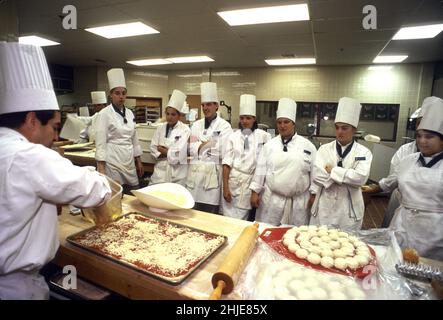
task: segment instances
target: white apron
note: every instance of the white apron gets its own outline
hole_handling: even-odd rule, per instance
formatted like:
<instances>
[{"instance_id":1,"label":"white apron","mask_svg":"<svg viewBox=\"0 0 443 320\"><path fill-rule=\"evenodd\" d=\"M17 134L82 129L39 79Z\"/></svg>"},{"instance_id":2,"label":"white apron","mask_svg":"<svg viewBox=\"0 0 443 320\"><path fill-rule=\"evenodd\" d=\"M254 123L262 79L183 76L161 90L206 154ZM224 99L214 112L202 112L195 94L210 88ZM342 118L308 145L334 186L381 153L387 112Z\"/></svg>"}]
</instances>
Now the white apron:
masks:
<instances>
[{"instance_id":1,"label":"white apron","mask_svg":"<svg viewBox=\"0 0 443 320\"><path fill-rule=\"evenodd\" d=\"M418 153L406 158L400 166L398 181L399 190L402 196L401 205L397 210L391 224L391 228L395 229L398 237L400 246L404 248L408 247L415 248L421 256L442 261L443 261L443 162L442 160L431 168L422 167L418 162Z\"/></svg>"},{"instance_id":2,"label":"white apron","mask_svg":"<svg viewBox=\"0 0 443 320\"><path fill-rule=\"evenodd\" d=\"M0 300L49 300L49 289L43 276L42 276L36 271L34 272L16 272L5 275L0 275Z\"/></svg>"},{"instance_id":3,"label":"white apron","mask_svg":"<svg viewBox=\"0 0 443 320\"><path fill-rule=\"evenodd\" d=\"M229 185L232 197L230 203L225 201L223 197L222 202L222 207L223 215L226 216L244 220L248 219L249 211L251 208L250 200L252 191L249 188L253 175L252 173L244 173L232 167L229 178Z\"/></svg>"}]
</instances>

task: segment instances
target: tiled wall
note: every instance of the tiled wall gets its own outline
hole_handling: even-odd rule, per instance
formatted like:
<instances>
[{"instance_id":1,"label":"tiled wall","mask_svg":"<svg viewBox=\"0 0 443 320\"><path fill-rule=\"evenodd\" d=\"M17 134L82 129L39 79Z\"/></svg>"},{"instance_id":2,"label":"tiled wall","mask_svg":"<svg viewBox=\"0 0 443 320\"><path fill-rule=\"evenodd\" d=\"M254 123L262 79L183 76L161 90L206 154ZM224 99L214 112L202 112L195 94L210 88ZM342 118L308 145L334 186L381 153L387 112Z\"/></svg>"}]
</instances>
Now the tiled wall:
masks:
<instances>
[{"instance_id":1,"label":"tiled wall","mask_svg":"<svg viewBox=\"0 0 443 320\"><path fill-rule=\"evenodd\" d=\"M219 69L215 70L201 69L194 69L182 71L151 71L144 69L125 69L125 73L129 95L134 96L161 97L163 101L163 110L173 89L178 89L187 94L200 94L200 83L204 81L213 81L217 83L219 98L229 105L233 107L232 123L236 124L238 120L238 113L239 95L246 93L255 94L258 100L277 100L282 97L290 97L297 101L333 102L344 96L352 97L366 103L400 103L400 110L397 137L397 145L402 144L406 131L406 120L409 114L417 108L425 97L431 94L434 68L433 64L403 64L394 66L389 71L370 71L367 66L317 66L295 67ZM96 72L97 88L93 88L89 81L84 82L76 78L76 88L75 97L81 98L86 97L86 101L74 101L82 103L88 102L89 91L96 90L108 90L106 73L107 68L90 68L94 71L75 73L80 77L85 77ZM221 108L222 116L226 118L226 108Z\"/></svg>"}]
</instances>

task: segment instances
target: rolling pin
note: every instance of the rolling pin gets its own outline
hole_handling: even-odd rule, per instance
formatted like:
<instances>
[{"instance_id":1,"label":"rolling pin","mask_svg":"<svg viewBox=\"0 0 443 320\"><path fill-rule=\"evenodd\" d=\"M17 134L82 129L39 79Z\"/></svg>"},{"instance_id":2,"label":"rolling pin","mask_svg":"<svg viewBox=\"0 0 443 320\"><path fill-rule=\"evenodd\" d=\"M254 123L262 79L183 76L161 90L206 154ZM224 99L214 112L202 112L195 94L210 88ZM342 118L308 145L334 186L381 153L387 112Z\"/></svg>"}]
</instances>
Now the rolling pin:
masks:
<instances>
[{"instance_id":1,"label":"rolling pin","mask_svg":"<svg viewBox=\"0 0 443 320\"><path fill-rule=\"evenodd\" d=\"M245 228L242 232L222 264L212 278L213 291L209 298L211 300L217 300L221 297L221 293L226 294L232 292L234 286L238 280L254 248L258 237L258 223Z\"/></svg>"}]
</instances>

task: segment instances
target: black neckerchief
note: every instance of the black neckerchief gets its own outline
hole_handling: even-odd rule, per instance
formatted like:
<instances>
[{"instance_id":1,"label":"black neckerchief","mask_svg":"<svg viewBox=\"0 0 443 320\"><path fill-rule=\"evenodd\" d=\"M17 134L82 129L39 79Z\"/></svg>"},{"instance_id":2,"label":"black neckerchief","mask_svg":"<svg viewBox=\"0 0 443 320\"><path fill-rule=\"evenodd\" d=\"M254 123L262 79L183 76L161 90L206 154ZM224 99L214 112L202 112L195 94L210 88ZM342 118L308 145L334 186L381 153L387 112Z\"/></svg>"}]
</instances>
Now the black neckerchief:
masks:
<instances>
[{"instance_id":1,"label":"black neckerchief","mask_svg":"<svg viewBox=\"0 0 443 320\"><path fill-rule=\"evenodd\" d=\"M288 151L287 146L288 144L292 139L295 134L295 132L289 139L285 141L283 137L281 136L282 141L283 145L283 151L286 152Z\"/></svg>"},{"instance_id":2,"label":"black neckerchief","mask_svg":"<svg viewBox=\"0 0 443 320\"><path fill-rule=\"evenodd\" d=\"M430 168L443 159L443 152L438 155L434 157L426 164L425 160L422 154L420 153L419 159L418 159L420 163L421 163L423 167Z\"/></svg>"},{"instance_id":3,"label":"black neckerchief","mask_svg":"<svg viewBox=\"0 0 443 320\"><path fill-rule=\"evenodd\" d=\"M167 138L170 134L171 131L175 128L176 124L174 126L170 126L167 122L165 137Z\"/></svg>"},{"instance_id":4,"label":"black neckerchief","mask_svg":"<svg viewBox=\"0 0 443 320\"><path fill-rule=\"evenodd\" d=\"M215 115L215 117L213 119L209 120L206 118L205 119L205 129L208 129L210 125L212 122L213 121L217 118L217 115Z\"/></svg>"},{"instance_id":5,"label":"black neckerchief","mask_svg":"<svg viewBox=\"0 0 443 320\"><path fill-rule=\"evenodd\" d=\"M117 112L124 120L125 125L128 122L125 116L125 109L127 108L123 107L123 111L119 111L121 110L113 104L112 105L113 107L115 112Z\"/></svg>"},{"instance_id":6,"label":"black neckerchief","mask_svg":"<svg viewBox=\"0 0 443 320\"><path fill-rule=\"evenodd\" d=\"M336 149L339 156L339 160L336 166L343 167L343 163L342 162L344 159L349 153L350 152L354 142L353 140L350 145L346 147L345 151L342 154L342 148L338 141L336 141Z\"/></svg>"}]
</instances>

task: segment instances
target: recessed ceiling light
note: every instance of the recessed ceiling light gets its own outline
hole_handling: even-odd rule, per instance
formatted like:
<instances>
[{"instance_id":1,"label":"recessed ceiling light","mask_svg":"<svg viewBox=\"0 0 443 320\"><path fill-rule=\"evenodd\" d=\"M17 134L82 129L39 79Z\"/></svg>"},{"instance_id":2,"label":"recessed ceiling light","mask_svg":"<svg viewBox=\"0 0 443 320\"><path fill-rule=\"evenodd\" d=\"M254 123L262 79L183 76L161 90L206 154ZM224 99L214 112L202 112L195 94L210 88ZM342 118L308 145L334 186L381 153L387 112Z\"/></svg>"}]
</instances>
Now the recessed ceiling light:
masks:
<instances>
[{"instance_id":1,"label":"recessed ceiling light","mask_svg":"<svg viewBox=\"0 0 443 320\"><path fill-rule=\"evenodd\" d=\"M392 69L392 66L370 66L369 65L368 70L375 71L388 70Z\"/></svg>"},{"instance_id":2,"label":"recessed ceiling light","mask_svg":"<svg viewBox=\"0 0 443 320\"><path fill-rule=\"evenodd\" d=\"M383 56L377 56L373 61L373 63L398 63L403 61L409 56L405 55L387 55Z\"/></svg>"},{"instance_id":3,"label":"recessed ceiling light","mask_svg":"<svg viewBox=\"0 0 443 320\"><path fill-rule=\"evenodd\" d=\"M38 36L33 35L31 36L27 36L19 37L19 43L25 44L29 44L39 46L41 47L46 46L60 45L60 43L49 40Z\"/></svg>"},{"instance_id":4,"label":"recessed ceiling light","mask_svg":"<svg viewBox=\"0 0 443 320\"><path fill-rule=\"evenodd\" d=\"M193 56L189 57L183 57L167 58L165 59L173 63L186 63L205 62L211 62L215 61L211 58L206 56Z\"/></svg>"},{"instance_id":5,"label":"recessed ceiling light","mask_svg":"<svg viewBox=\"0 0 443 320\"><path fill-rule=\"evenodd\" d=\"M128 37L142 35L159 33L160 32L148 26L141 22L134 22L132 23L120 24L84 29L87 31L109 39L114 38Z\"/></svg>"},{"instance_id":6,"label":"recessed ceiling light","mask_svg":"<svg viewBox=\"0 0 443 320\"><path fill-rule=\"evenodd\" d=\"M158 65L171 64L173 63L164 59L144 59L142 60L138 60L126 61L127 63L132 64L138 66Z\"/></svg>"},{"instance_id":7,"label":"recessed ceiling light","mask_svg":"<svg viewBox=\"0 0 443 320\"><path fill-rule=\"evenodd\" d=\"M266 59L265 62L269 65L301 65L314 64L316 63L316 59L314 58L291 58L289 59Z\"/></svg>"},{"instance_id":8,"label":"recessed ceiling light","mask_svg":"<svg viewBox=\"0 0 443 320\"><path fill-rule=\"evenodd\" d=\"M227 22L231 26L245 25L269 23L309 20L309 12L307 4L298 4L294 5L278 6L246 9L218 12L216 13Z\"/></svg>"},{"instance_id":9,"label":"recessed ceiling light","mask_svg":"<svg viewBox=\"0 0 443 320\"><path fill-rule=\"evenodd\" d=\"M394 35L393 40L401 40L418 39L433 38L443 31L443 24L433 24L429 25L410 27L403 27Z\"/></svg>"}]
</instances>

